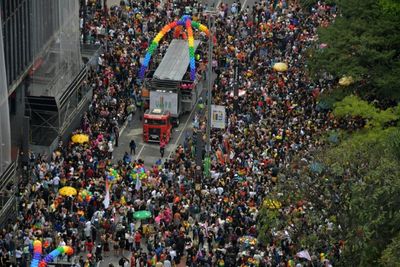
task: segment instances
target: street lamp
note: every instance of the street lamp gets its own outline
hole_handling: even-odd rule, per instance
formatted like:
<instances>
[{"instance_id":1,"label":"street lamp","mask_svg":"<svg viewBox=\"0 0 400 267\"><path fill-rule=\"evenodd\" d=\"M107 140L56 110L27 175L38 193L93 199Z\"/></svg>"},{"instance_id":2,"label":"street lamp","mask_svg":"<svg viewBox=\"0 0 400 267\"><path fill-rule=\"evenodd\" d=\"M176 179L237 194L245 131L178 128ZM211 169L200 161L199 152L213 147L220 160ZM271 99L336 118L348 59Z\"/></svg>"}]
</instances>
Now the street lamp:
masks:
<instances>
[{"instance_id":1,"label":"street lamp","mask_svg":"<svg viewBox=\"0 0 400 267\"><path fill-rule=\"evenodd\" d=\"M207 10L202 13L208 17L209 38L208 41L208 80L207 103L208 113L207 117L206 140L206 156L204 161L206 176L210 177L210 173L209 169L210 167L211 145L211 114L212 92L213 81L212 78L212 63L213 43L213 39L214 35L213 31L214 23L214 17L218 14L216 10Z\"/></svg>"},{"instance_id":2,"label":"street lamp","mask_svg":"<svg viewBox=\"0 0 400 267\"><path fill-rule=\"evenodd\" d=\"M236 57L234 60L234 111L237 111L238 109L238 104L239 86L239 65L238 60Z\"/></svg>"}]
</instances>

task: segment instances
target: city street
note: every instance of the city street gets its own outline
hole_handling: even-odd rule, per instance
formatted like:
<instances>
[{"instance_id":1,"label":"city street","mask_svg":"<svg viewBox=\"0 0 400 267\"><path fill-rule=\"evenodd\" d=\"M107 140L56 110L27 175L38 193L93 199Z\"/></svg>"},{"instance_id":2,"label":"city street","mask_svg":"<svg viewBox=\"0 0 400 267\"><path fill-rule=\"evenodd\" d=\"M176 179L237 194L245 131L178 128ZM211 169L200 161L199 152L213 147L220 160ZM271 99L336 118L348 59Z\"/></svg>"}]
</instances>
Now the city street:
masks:
<instances>
[{"instance_id":1,"label":"city street","mask_svg":"<svg viewBox=\"0 0 400 267\"><path fill-rule=\"evenodd\" d=\"M121 128L119 143L118 147L114 147L113 158L113 162L117 162L123 158L125 152L130 152L129 144L132 139L136 141L136 154L132 155L132 159L138 160L139 159L143 160L146 167L149 168L157 162L161 158L159 146L159 143L147 143L143 142L142 131L142 122L139 117L142 116L142 111L137 110L130 125L126 124ZM195 113L195 108L191 113L182 115L179 127L174 128L172 134L172 139L165 149L165 153L162 162L172 154L178 145L183 144L186 135L192 135L192 123ZM120 257L112 256L111 252L110 255L99 264L99 267L108 267L108 263L113 263L117 267ZM218 6L221 2L228 3L230 7L234 0L223 1L217 0L212 0L211 4ZM242 3L242 7L246 7L246 5L252 6L257 0L243 0ZM109 6L119 4L120 0L109 0L108 2ZM207 83L207 81L203 81L202 85L203 87L203 95L205 95ZM124 256L130 259L130 253L125 250ZM185 266L185 260L183 259L180 266ZM208 3L211 1L201 1L204 3Z\"/></svg>"},{"instance_id":2,"label":"city street","mask_svg":"<svg viewBox=\"0 0 400 267\"><path fill-rule=\"evenodd\" d=\"M125 124L121 130L119 142L119 146L114 148L113 157L113 161L116 162L122 159L125 152L130 152L129 144L132 139L135 140L136 146L136 154L131 157L136 160L141 158L144 162L146 167L150 167L155 164L155 162L161 158L159 146L159 143L147 143L143 142L142 133L142 122L140 118L142 112L136 111L132 121L131 125ZM164 159L169 157L179 144L183 144L186 135L191 135L192 121L195 114L195 109L189 114L184 114L181 118L181 122L179 127L173 128L171 141L165 148Z\"/></svg>"},{"instance_id":3,"label":"city street","mask_svg":"<svg viewBox=\"0 0 400 267\"><path fill-rule=\"evenodd\" d=\"M130 151L129 144L132 139L136 141L136 154L132 155L132 159L140 159L144 161L145 166L149 168L157 162L161 157L160 156L159 143L147 143L143 142L142 131L142 122L139 117L142 116L142 111L137 110L130 125L126 124L122 127L118 147L114 147L113 157L113 161L116 162L123 159L124 153ZM191 135L192 123L195 113L195 109L189 114L184 114L181 118L181 122L179 127L173 129L171 142L166 146L163 160L169 157L174 151L178 145L183 144L186 135ZM109 262L115 265L113 266L118 266L119 257L113 256L109 256L102 261L99 265L99 267L108 267ZM207 81L203 81L202 85L203 87L203 95L205 94ZM108 4L119 4L120 0L111 0ZM185 257L178 266L179 267L185 267ZM130 259L130 253L125 250L124 256ZM214 1L215 4L218 4L222 1ZM229 4L233 3L233 0L229 0ZM254 0L250 0L249 2L255 2Z\"/></svg>"},{"instance_id":4,"label":"city street","mask_svg":"<svg viewBox=\"0 0 400 267\"><path fill-rule=\"evenodd\" d=\"M136 141L136 154L131 157L136 160L141 158L144 162L146 167L151 167L157 161L160 159L159 143L147 143L143 142L142 133L142 122L139 118L139 111L137 111L134 116L131 125L125 124L121 131L120 135L119 146L114 148L113 157L113 161L116 162L122 160L124 153L130 151L129 144L132 139ZM172 138L170 142L165 149L164 159L169 157L179 144L183 144L184 139L187 134L191 135L192 122L195 113L194 111L189 114L184 114L181 118L181 123L178 127L173 129ZM201 3L217 6L222 3L228 3L229 7L235 0L222 1L220 0L212 0L210 1L206 0ZM258 1L254 0L241 0L242 8L245 8L247 5L251 7L253 5ZM107 2L109 6L115 5L119 5L120 1L118 0L110 0ZM203 90L206 90L207 83L203 81Z\"/></svg>"}]
</instances>

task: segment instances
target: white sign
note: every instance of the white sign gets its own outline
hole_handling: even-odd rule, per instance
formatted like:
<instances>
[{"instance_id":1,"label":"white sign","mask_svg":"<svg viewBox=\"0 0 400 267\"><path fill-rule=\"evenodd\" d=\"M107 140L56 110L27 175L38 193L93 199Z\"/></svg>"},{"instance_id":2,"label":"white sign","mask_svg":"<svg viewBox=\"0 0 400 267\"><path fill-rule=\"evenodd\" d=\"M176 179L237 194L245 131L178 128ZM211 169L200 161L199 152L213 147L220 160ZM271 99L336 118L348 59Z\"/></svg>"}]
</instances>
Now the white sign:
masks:
<instances>
[{"instance_id":1,"label":"white sign","mask_svg":"<svg viewBox=\"0 0 400 267\"><path fill-rule=\"evenodd\" d=\"M226 113L225 106L215 105L211 105L211 127L214 128L225 129L226 121Z\"/></svg>"},{"instance_id":2,"label":"white sign","mask_svg":"<svg viewBox=\"0 0 400 267\"><path fill-rule=\"evenodd\" d=\"M178 95L175 93L166 92L160 91L150 91L150 110L157 109L161 109L167 111L169 111L172 115L176 115L178 112Z\"/></svg>"}]
</instances>

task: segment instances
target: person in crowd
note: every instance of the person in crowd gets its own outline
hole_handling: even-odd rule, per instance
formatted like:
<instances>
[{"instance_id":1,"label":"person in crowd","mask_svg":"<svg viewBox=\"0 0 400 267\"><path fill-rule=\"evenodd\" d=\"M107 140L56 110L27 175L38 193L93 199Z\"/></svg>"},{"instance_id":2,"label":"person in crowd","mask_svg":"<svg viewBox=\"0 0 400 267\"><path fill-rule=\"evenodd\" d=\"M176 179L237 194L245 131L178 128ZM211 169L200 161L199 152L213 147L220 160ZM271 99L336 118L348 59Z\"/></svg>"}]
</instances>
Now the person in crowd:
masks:
<instances>
[{"instance_id":1,"label":"person in crowd","mask_svg":"<svg viewBox=\"0 0 400 267\"><path fill-rule=\"evenodd\" d=\"M131 156L133 152L133 155L136 155L136 143L134 139L132 139L129 144L130 150L130 152Z\"/></svg>"}]
</instances>

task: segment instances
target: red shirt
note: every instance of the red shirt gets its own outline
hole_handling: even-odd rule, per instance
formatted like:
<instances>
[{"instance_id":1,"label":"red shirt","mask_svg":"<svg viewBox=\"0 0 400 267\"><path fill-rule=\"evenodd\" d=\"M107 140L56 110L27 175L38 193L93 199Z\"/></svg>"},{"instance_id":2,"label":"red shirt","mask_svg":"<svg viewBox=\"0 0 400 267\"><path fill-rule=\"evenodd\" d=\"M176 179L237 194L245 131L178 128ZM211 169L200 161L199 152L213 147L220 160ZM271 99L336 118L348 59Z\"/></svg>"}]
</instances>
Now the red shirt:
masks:
<instances>
[{"instance_id":1,"label":"red shirt","mask_svg":"<svg viewBox=\"0 0 400 267\"><path fill-rule=\"evenodd\" d=\"M137 232L134 237L135 243L140 243L141 241L142 236L141 235L139 232Z\"/></svg>"},{"instance_id":2,"label":"red shirt","mask_svg":"<svg viewBox=\"0 0 400 267\"><path fill-rule=\"evenodd\" d=\"M88 240L85 244L87 250L91 252L93 248L94 245L93 242L88 242Z\"/></svg>"}]
</instances>

